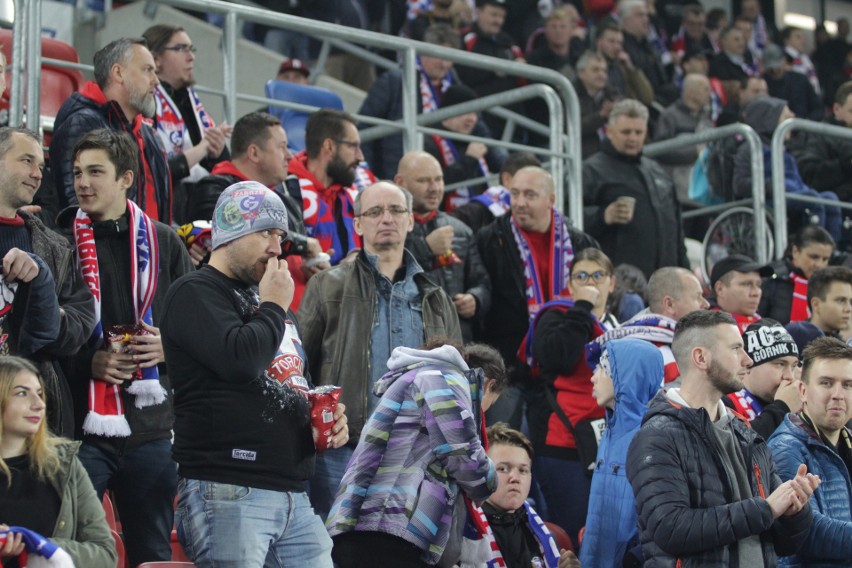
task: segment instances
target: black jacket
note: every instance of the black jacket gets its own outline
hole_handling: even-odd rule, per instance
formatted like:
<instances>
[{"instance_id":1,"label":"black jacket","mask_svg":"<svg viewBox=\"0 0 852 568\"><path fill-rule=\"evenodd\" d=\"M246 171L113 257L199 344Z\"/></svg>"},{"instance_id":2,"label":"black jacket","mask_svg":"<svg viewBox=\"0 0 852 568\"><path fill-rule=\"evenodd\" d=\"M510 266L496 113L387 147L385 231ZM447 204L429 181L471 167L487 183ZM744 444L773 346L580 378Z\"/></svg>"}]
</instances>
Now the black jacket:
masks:
<instances>
[{"instance_id":1,"label":"black jacket","mask_svg":"<svg viewBox=\"0 0 852 568\"><path fill-rule=\"evenodd\" d=\"M801 272L794 268L790 262L785 260L780 260L770 263L774 271L773 276L762 278L762 294L758 309L758 313L763 317L774 319L783 325L789 324L795 284L790 276L791 271L796 270L803 276Z\"/></svg>"},{"instance_id":2,"label":"black jacket","mask_svg":"<svg viewBox=\"0 0 852 568\"><path fill-rule=\"evenodd\" d=\"M151 174L159 216L157 220L167 224L171 223L172 187L167 158L156 131L144 119L134 133L134 123L129 122L118 103L106 100L101 90L93 83L87 83L81 92L73 93L63 104L56 117L50 151L50 161L60 208L77 203L74 187L73 170L73 148L80 137L95 129L106 128L128 132L143 148L139 153L139 175L137 175L135 193L129 195L144 211L149 188L146 183L146 165ZM153 212L145 211L153 218Z\"/></svg>"},{"instance_id":3,"label":"black jacket","mask_svg":"<svg viewBox=\"0 0 852 568\"><path fill-rule=\"evenodd\" d=\"M800 174L805 183L818 191L834 191L842 201L849 202L852 198L852 140L807 133L805 135L793 138L788 146L789 150L797 160ZM825 121L829 124L837 126L847 126L832 117Z\"/></svg>"},{"instance_id":4,"label":"black jacket","mask_svg":"<svg viewBox=\"0 0 852 568\"><path fill-rule=\"evenodd\" d=\"M760 535L765 566L776 566L776 555L790 555L797 551L807 536L812 518L809 504L794 516L775 519L766 498L781 484L770 452L764 440L739 419L734 418L732 424L750 481L753 497L732 503L732 483L721 460L713 425L706 411L678 406L669 401L662 391L653 399L628 452L627 474L635 493L639 527L646 567L738 567L737 542L753 535Z\"/></svg>"},{"instance_id":5,"label":"black jacket","mask_svg":"<svg viewBox=\"0 0 852 568\"><path fill-rule=\"evenodd\" d=\"M601 151L583 162L584 227L586 231L600 242L602 249L610 258L615 266L624 263L636 265L648 278L656 269L666 266L689 267L685 246L680 204L671 178L656 161L645 157L632 157L618 153L609 141L604 140ZM636 198L633 220L627 225L605 225L604 220L604 209L620 196L631 196Z\"/></svg>"},{"instance_id":6,"label":"black jacket","mask_svg":"<svg viewBox=\"0 0 852 568\"><path fill-rule=\"evenodd\" d=\"M527 332L530 324L523 263L510 226L511 214L507 213L479 231L475 237L483 263L491 279L492 291L492 308L485 316L479 338L495 347L502 355L508 368L518 367L517 352L522 339ZM588 247L599 247L595 239L569 225L568 229L575 254ZM516 379L521 378L516 372L511 375Z\"/></svg>"},{"instance_id":7,"label":"black jacket","mask_svg":"<svg viewBox=\"0 0 852 568\"><path fill-rule=\"evenodd\" d=\"M604 127L608 119L599 113L605 101L613 102L617 101L617 95L607 86L599 100L592 97L579 79L573 82L578 98L580 109L582 157L586 159L599 151L601 147L600 129Z\"/></svg>"},{"instance_id":8,"label":"black jacket","mask_svg":"<svg viewBox=\"0 0 852 568\"><path fill-rule=\"evenodd\" d=\"M824 108L821 100L806 76L794 71L787 71L780 79L776 79L767 74L763 75L768 87L769 95L786 101L789 108L799 118L820 121L824 118Z\"/></svg>"}]
</instances>

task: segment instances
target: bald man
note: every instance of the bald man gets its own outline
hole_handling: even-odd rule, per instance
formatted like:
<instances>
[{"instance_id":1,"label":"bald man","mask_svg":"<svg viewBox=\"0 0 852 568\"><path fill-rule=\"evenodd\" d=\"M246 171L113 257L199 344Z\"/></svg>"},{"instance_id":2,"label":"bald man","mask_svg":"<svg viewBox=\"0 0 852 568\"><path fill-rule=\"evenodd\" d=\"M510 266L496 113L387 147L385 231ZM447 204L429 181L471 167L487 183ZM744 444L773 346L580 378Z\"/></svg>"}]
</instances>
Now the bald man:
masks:
<instances>
[{"instance_id":1,"label":"bald man","mask_svg":"<svg viewBox=\"0 0 852 568\"><path fill-rule=\"evenodd\" d=\"M472 230L459 220L439 210L444 194L444 180L441 165L430 153L419 151L406 153L400 160L394 182L408 190L413 198L414 228L406 237L405 247L429 275L452 299L459 317L464 342L472 340L475 323L488 312L491 302L491 285L489 276L482 263Z\"/></svg>"}]
</instances>

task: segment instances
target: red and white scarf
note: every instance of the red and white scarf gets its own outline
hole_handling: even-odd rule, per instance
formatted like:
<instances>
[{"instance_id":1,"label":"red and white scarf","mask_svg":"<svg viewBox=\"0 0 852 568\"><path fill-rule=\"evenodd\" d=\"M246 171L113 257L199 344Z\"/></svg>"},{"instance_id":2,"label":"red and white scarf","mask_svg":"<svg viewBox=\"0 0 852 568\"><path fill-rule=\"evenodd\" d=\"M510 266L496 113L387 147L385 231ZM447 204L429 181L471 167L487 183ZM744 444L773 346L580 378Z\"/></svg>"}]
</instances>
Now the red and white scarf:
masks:
<instances>
[{"instance_id":1,"label":"red and white scarf","mask_svg":"<svg viewBox=\"0 0 852 568\"><path fill-rule=\"evenodd\" d=\"M130 234L130 260L133 306L137 324L143 322L152 325L152 306L158 282L159 264L158 240L154 223L133 201L127 200ZM120 386L92 378L89 382L89 411L84 421L83 430L88 434L104 436L126 437L132 434L124 413ZM99 264L92 221L82 209L78 209L74 222L74 237L83 278L95 301L96 326L92 337L103 344L104 334L101 312L102 301ZM157 366L141 369L141 377L133 379L127 391L135 396L135 407L142 408L162 403L167 393L160 383Z\"/></svg>"},{"instance_id":2,"label":"red and white scarf","mask_svg":"<svg viewBox=\"0 0 852 568\"><path fill-rule=\"evenodd\" d=\"M574 257L574 253L571 239L563 217L557 210L553 208L550 230L552 257L550 296L546 295L546 289L540 279L535 265L533 253L530 246L514 218L510 216L510 226L521 256L524 270L526 293L530 322L532 322L535 316L543 304L549 301L559 299L569 299L571 295L568 286L570 279L570 271Z\"/></svg>"},{"instance_id":3,"label":"red and white scarf","mask_svg":"<svg viewBox=\"0 0 852 568\"><path fill-rule=\"evenodd\" d=\"M793 282L794 287L791 305L790 317L789 322L807 321L811 314L807 298L808 284L808 280L795 271L791 271L790 276Z\"/></svg>"},{"instance_id":4,"label":"red and white scarf","mask_svg":"<svg viewBox=\"0 0 852 568\"><path fill-rule=\"evenodd\" d=\"M154 92L156 104L156 123L157 131L169 157L179 154L193 146L185 120L177 106L162 85L158 85ZM200 129L202 136L206 130L216 125L205 109L199 97L192 87L187 88L193 110L194 118Z\"/></svg>"}]
</instances>

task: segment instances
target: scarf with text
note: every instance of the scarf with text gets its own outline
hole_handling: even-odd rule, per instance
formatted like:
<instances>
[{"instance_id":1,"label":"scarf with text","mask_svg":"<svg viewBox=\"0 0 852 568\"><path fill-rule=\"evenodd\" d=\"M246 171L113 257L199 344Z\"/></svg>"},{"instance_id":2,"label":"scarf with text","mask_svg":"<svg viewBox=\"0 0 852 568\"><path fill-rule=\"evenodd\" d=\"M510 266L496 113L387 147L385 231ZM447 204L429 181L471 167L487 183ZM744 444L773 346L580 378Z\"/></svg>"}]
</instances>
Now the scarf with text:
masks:
<instances>
[{"instance_id":1,"label":"scarf with text","mask_svg":"<svg viewBox=\"0 0 852 568\"><path fill-rule=\"evenodd\" d=\"M794 285L789 322L805 321L809 319L811 314L807 298L808 280L793 270L790 275Z\"/></svg>"},{"instance_id":2,"label":"scarf with text","mask_svg":"<svg viewBox=\"0 0 852 568\"><path fill-rule=\"evenodd\" d=\"M550 246L552 253L551 281L550 286L551 296L547 297L545 285L540 280L535 264L533 253L527 240L514 218L510 216L510 226L524 266L525 288L530 322L532 322L536 314L543 304L551 300L571 298L568 286L570 279L570 271L574 256L573 245L564 218L558 210L552 208L552 217L550 227Z\"/></svg>"},{"instance_id":3,"label":"scarf with text","mask_svg":"<svg viewBox=\"0 0 852 568\"><path fill-rule=\"evenodd\" d=\"M484 193L473 198L472 201L477 201L486 206L494 217L501 217L511 209L511 198L509 190L501 185L488 188Z\"/></svg>"},{"instance_id":4,"label":"scarf with text","mask_svg":"<svg viewBox=\"0 0 852 568\"><path fill-rule=\"evenodd\" d=\"M154 95L156 103L156 128L168 156L172 157L192 147L192 143L186 122L177 106L171 97L162 86L158 85L155 90ZM215 126L214 122L205 109L195 90L191 87L187 87L188 94L192 105L194 117L203 136L206 130Z\"/></svg>"},{"instance_id":5,"label":"scarf with text","mask_svg":"<svg viewBox=\"0 0 852 568\"><path fill-rule=\"evenodd\" d=\"M130 236L130 278L133 288L131 295L137 324L141 322L152 325L152 306L158 282L159 262L159 250L155 224L133 201L127 200ZM86 433L95 435L125 437L131 434L130 427L124 415L120 386L93 378L89 380L88 411L82 428ZM86 213L78 209L74 222L74 236L80 266L84 281L94 297L96 322L92 338L100 344L104 343L104 331L101 316L102 303L99 264L92 222ZM142 408L163 403L166 393L159 381L159 374L156 366L141 369L127 388L128 393L135 395L135 407Z\"/></svg>"},{"instance_id":6,"label":"scarf with text","mask_svg":"<svg viewBox=\"0 0 852 568\"><path fill-rule=\"evenodd\" d=\"M674 381L679 375L679 370L675 361L671 348L674 332L677 322L670 318L659 314L641 312L619 327L608 331L586 344L586 358L590 369L594 370L599 363L604 345L611 340L628 337L647 341L655 345L660 351L663 356L664 368L664 384Z\"/></svg>"},{"instance_id":7,"label":"scarf with text","mask_svg":"<svg viewBox=\"0 0 852 568\"><path fill-rule=\"evenodd\" d=\"M745 387L737 392L728 394L727 396L737 413L743 416L750 422L756 418L762 411L762 403L751 393Z\"/></svg>"}]
</instances>

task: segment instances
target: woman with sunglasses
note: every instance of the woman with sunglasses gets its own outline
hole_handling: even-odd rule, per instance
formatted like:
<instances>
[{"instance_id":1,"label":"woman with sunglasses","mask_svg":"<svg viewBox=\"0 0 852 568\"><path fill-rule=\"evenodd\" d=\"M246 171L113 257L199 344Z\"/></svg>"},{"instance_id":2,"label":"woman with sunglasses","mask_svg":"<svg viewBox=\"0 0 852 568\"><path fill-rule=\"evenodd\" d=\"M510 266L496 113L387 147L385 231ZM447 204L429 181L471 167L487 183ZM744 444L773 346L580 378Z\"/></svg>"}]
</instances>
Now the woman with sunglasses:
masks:
<instances>
[{"instance_id":1,"label":"woman with sunglasses","mask_svg":"<svg viewBox=\"0 0 852 568\"><path fill-rule=\"evenodd\" d=\"M538 313L522 348L536 376L528 398L528 418L535 455L533 467L547 507L546 519L562 527L578 547L578 533L585 522L593 467L599 435L594 429L603 425L605 412L592 397L591 370L585 361L585 345L619 323L606 311L607 300L615 285L614 268L609 258L600 249L588 248L578 253L573 260L569 285L573 301L556 301L545 304Z\"/></svg>"},{"instance_id":2,"label":"woman with sunglasses","mask_svg":"<svg viewBox=\"0 0 852 568\"><path fill-rule=\"evenodd\" d=\"M45 537L64 551L78 567L95 568L115 568L117 560L114 542L105 518L104 510L83 467L76 457L80 444L55 437L48 431L45 420L46 408L43 382L32 362L16 357L0 357L0 544L0 562L6 568L18 568L17 557L25 550L20 533L6 532L9 526L22 527Z\"/></svg>"}]
</instances>

